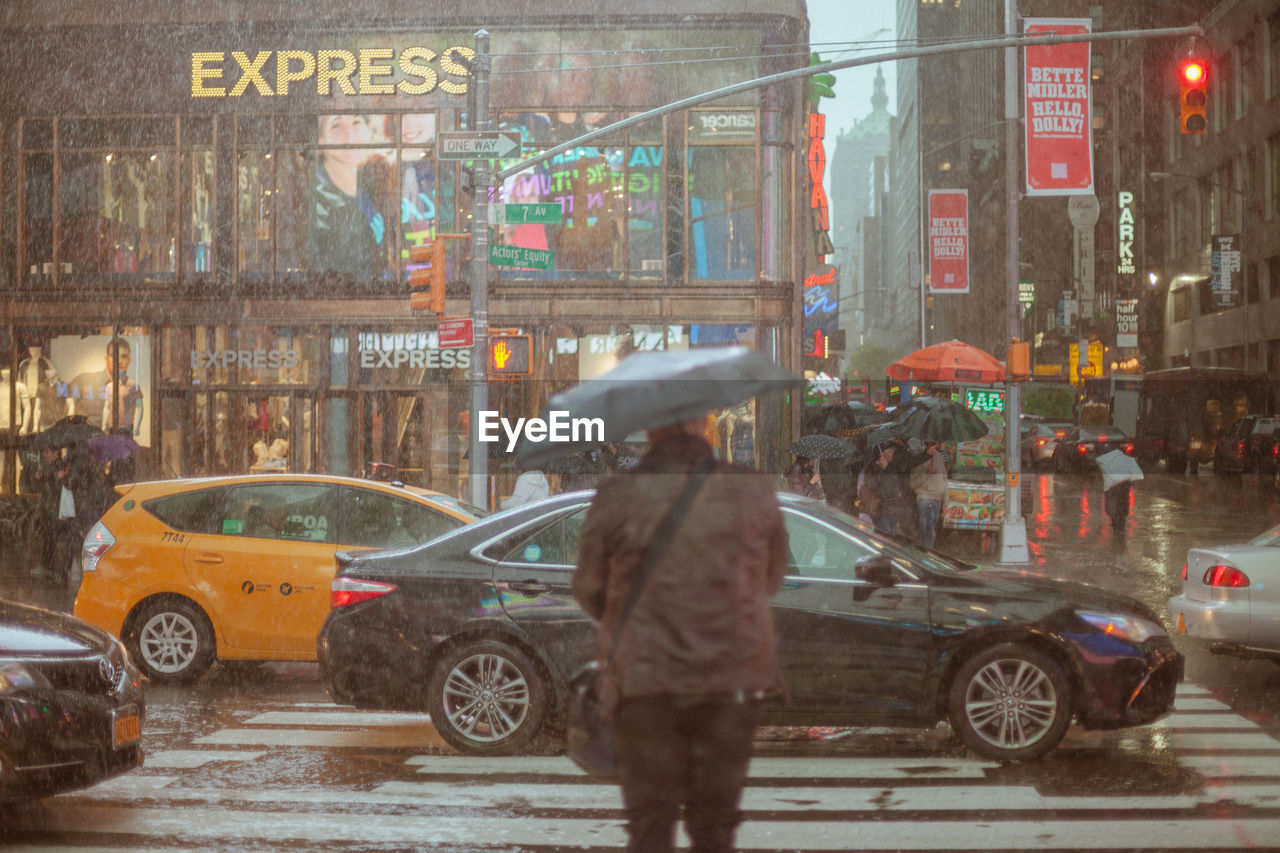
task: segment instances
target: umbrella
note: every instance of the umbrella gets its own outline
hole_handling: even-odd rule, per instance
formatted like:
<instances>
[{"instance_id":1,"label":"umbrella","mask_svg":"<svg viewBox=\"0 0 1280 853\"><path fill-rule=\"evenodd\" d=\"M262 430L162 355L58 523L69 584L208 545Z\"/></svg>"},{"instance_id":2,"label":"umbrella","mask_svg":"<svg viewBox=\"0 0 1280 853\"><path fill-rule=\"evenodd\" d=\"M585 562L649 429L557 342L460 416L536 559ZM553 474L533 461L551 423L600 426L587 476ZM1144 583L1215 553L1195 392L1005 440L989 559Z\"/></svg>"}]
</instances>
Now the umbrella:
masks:
<instances>
[{"instance_id":1,"label":"umbrella","mask_svg":"<svg viewBox=\"0 0 1280 853\"><path fill-rule=\"evenodd\" d=\"M572 440L533 442L523 436L515 452L521 467L539 467L553 458L593 448L602 442L617 442L638 431L679 423L717 409L728 407L766 392L803 386L803 379L780 367L761 354L745 347L727 347L680 351L638 352L622 360L617 367L597 378L587 380L551 398L541 419L551 424L551 413L555 413Z\"/></svg>"},{"instance_id":2,"label":"umbrella","mask_svg":"<svg viewBox=\"0 0 1280 853\"><path fill-rule=\"evenodd\" d=\"M915 398L896 410L891 421L873 429L867 435L868 444L873 444L896 438L941 442L961 442L975 440L988 434L987 424L962 404L943 398L927 396Z\"/></svg>"},{"instance_id":3,"label":"umbrella","mask_svg":"<svg viewBox=\"0 0 1280 853\"><path fill-rule=\"evenodd\" d=\"M116 434L103 434L89 437L85 442L93 452L95 459L100 463L104 463L124 459L140 449L140 445L132 438L126 435Z\"/></svg>"},{"instance_id":4,"label":"umbrella","mask_svg":"<svg viewBox=\"0 0 1280 853\"><path fill-rule=\"evenodd\" d=\"M1144 475L1137 461L1120 450L1112 450L1095 458L1099 468L1102 472L1104 491L1123 482L1143 479Z\"/></svg>"},{"instance_id":5,"label":"umbrella","mask_svg":"<svg viewBox=\"0 0 1280 853\"><path fill-rule=\"evenodd\" d=\"M61 419L43 431L31 437L31 446L38 449L48 447L63 447L86 441L90 438L103 435L103 430L87 422L83 416L68 416Z\"/></svg>"},{"instance_id":6,"label":"umbrella","mask_svg":"<svg viewBox=\"0 0 1280 853\"><path fill-rule=\"evenodd\" d=\"M981 349L958 340L952 340L923 348L889 365L886 372L889 377L904 381L997 383L1005 379L1005 364Z\"/></svg>"},{"instance_id":7,"label":"umbrella","mask_svg":"<svg viewBox=\"0 0 1280 853\"><path fill-rule=\"evenodd\" d=\"M853 444L833 436L822 434L810 434L802 437L790 446L789 452L798 456L810 459L838 459L850 456L857 452L857 447Z\"/></svg>"}]
</instances>

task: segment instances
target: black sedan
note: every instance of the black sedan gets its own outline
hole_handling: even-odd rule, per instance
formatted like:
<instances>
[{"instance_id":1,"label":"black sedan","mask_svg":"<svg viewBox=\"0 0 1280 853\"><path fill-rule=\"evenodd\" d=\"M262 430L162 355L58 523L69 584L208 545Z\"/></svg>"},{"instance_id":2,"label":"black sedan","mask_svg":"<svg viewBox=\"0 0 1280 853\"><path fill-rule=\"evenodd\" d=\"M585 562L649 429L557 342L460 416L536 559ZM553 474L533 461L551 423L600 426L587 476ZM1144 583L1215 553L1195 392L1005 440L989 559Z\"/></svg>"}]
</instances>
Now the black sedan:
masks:
<instances>
[{"instance_id":1,"label":"black sedan","mask_svg":"<svg viewBox=\"0 0 1280 853\"><path fill-rule=\"evenodd\" d=\"M110 635L68 615L0 600L0 801L33 799L86 786L142 765L141 726L145 706L138 674L121 644Z\"/></svg>"},{"instance_id":2,"label":"black sedan","mask_svg":"<svg viewBox=\"0 0 1280 853\"><path fill-rule=\"evenodd\" d=\"M1086 472L1096 473L1098 469L1096 461L1098 456L1117 449L1131 456L1134 452L1134 441L1117 427L1109 426L1080 426L1072 429L1058 441L1051 458L1052 470L1057 473Z\"/></svg>"},{"instance_id":3,"label":"black sedan","mask_svg":"<svg viewBox=\"0 0 1280 853\"><path fill-rule=\"evenodd\" d=\"M1097 588L1023 573L979 568L879 536L868 526L825 505L786 495L779 497L790 536L791 568L774 605L780 657L790 696L766 705L765 724L929 726L948 718L974 753L1002 761L1040 758L1059 742L1074 717L1086 729L1141 725L1169 713L1183 664L1156 615L1135 600ZM519 752L541 732L561 725L567 678L593 656L596 628L573 600L570 590L578 536L592 493L580 491L501 513L410 550L341 554L332 590L332 608L317 642L323 682L336 701L368 708L427 709L445 741L474 755Z\"/></svg>"}]
</instances>

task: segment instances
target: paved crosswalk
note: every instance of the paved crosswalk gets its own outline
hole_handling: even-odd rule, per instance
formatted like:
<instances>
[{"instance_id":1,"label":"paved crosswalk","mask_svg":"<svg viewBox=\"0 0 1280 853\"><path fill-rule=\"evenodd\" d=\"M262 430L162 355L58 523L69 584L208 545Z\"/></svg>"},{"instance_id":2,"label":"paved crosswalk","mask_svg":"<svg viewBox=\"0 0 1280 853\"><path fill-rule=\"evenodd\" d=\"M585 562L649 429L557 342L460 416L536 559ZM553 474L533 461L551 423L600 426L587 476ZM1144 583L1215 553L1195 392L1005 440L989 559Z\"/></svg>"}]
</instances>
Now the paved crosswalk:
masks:
<instances>
[{"instance_id":1,"label":"paved crosswalk","mask_svg":"<svg viewBox=\"0 0 1280 853\"><path fill-rule=\"evenodd\" d=\"M587 851L619 849L626 842L617 787L586 778L563 756L467 758L444 749L425 715L367 713L314 702L264 711L148 756L146 768L85 791L62 795L15 817L12 850L137 850L238 849ZM798 756L769 752L753 760L738 845L752 851L934 850L1142 850L1280 848L1280 742L1194 684L1180 686L1176 714L1150 727L1112 732L1073 732L1049 758L1034 765L1004 765L968 758L955 750Z\"/></svg>"}]
</instances>

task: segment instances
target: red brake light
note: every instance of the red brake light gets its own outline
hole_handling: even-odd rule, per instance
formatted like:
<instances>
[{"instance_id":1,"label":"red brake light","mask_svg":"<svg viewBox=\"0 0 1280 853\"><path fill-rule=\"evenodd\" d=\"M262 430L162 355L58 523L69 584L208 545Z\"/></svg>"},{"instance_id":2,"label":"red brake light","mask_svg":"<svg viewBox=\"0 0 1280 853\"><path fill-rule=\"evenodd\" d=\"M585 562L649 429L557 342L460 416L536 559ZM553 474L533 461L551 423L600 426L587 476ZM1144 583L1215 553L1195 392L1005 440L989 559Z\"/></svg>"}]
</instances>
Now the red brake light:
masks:
<instances>
[{"instance_id":1,"label":"red brake light","mask_svg":"<svg viewBox=\"0 0 1280 853\"><path fill-rule=\"evenodd\" d=\"M1181 571L1181 579L1185 582L1188 578L1188 564L1184 560L1184 564Z\"/></svg>"},{"instance_id":2,"label":"red brake light","mask_svg":"<svg viewBox=\"0 0 1280 853\"><path fill-rule=\"evenodd\" d=\"M392 584L338 577L334 579L331 585L331 594L330 605L332 609L349 606L385 595L395 590L396 586Z\"/></svg>"},{"instance_id":3,"label":"red brake light","mask_svg":"<svg viewBox=\"0 0 1280 853\"><path fill-rule=\"evenodd\" d=\"M1077 452L1082 455L1086 454L1088 450L1088 446L1085 444L1077 444L1076 446Z\"/></svg>"},{"instance_id":4,"label":"red brake light","mask_svg":"<svg viewBox=\"0 0 1280 853\"><path fill-rule=\"evenodd\" d=\"M1131 442L1129 442L1124 445L1123 452L1128 455L1132 455L1135 449L1135 445Z\"/></svg>"},{"instance_id":5,"label":"red brake light","mask_svg":"<svg viewBox=\"0 0 1280 853\"><path fill-rule=\"evenodd\" d=\"M1055 431L1055 436L1059 441L1064 437L1066 433L1066 429L1059 429Z\"/></svg>"},{"instance_id":6,"label":"red brake light","mask_svg":"<svg viewBox=\"0 0 1280 853\"><path fill-rule=\"evenodd\" d=\"M1100 443L1105 443L1109 440L1106 434L1099 434L1096 440Z\"/></svg>"},{"instance_id":7,"label":"red brake light","mask_svg":"<svg viewBox=\"0 0 1280 853\"><path fill-rule=\"evenodd\" d=\"M1037 447L1043 447L1047 442L1047 440L1043 438L1037 438L1033 444Z\"/></svg>"},{"instance_id":8,"label":"red brake light","mask_svg":"<svg viewBox=\"0 0 1280 853\"><path fill-rule=\"evenodd\" d=\"M1249 578L1244 573L1233 567L1225 565L1216 565L1207 569L1203 577L1203 583L1208 586L1217 587L1243 588L1250 585Z\"/></svg>"}]
</instances>

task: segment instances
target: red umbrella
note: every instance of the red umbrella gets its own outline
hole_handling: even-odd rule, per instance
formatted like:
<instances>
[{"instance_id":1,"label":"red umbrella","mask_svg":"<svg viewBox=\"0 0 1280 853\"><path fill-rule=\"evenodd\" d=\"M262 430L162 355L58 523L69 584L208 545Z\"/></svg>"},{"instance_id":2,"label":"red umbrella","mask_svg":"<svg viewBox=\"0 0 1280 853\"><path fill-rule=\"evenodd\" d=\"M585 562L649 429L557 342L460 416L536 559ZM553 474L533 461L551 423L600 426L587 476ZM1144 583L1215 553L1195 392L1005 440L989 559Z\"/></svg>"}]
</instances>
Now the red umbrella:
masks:
<instances>
[{"instance_id":1,"label":"red umbrella","mask_svg":"<svg viewBox=\"0 0 1280 853\"><path fill-rule=\"evenodd\" d=\"M941 382L969 382L994 383L1004 381L1006 373L1004 363L983 350L958 340L952 340L923 348L891 364L886 371L889 377L904 381Z\"/></svg>"}]
</instances>

